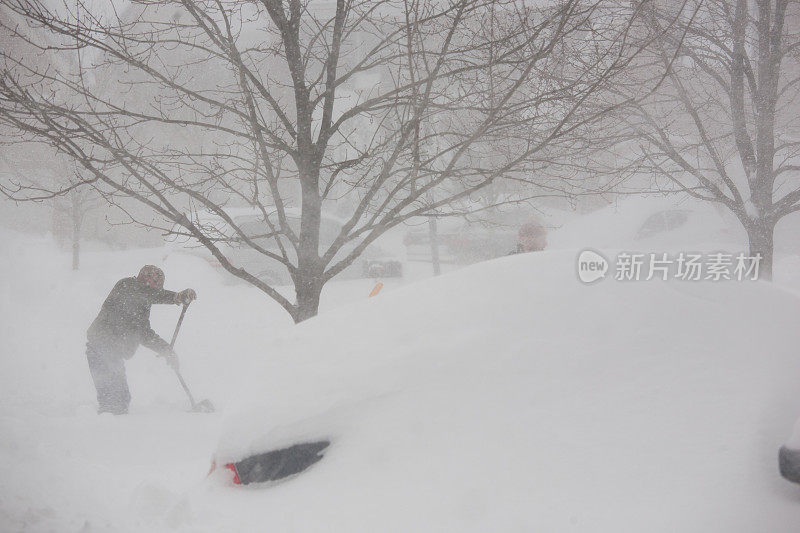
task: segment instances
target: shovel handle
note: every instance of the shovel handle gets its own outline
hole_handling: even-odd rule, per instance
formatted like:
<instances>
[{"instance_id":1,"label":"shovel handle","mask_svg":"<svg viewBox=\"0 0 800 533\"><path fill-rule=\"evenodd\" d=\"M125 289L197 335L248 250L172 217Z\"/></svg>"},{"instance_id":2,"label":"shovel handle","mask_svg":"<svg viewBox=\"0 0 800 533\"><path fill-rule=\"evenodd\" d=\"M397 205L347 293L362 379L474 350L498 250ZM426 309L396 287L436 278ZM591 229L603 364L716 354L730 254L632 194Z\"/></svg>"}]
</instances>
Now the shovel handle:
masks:
<instances>
[{"instance_id":1,"label":"shovel handle","mask_svg":"<svg viewBox=\"0 0 800 533\"><path fill-rule=\"evenodd\" d=\"M173 349L180 329L189 305L190 304L184 302L182 310L170 343L170 348ZM173 369L190 401L193 409L196 407L196 403L185 381L180 373L177 369L173 368Z\"/></svg>"},{"instance_id":2,"label":"shovel handle","mask_svg":"<svg viewBox=\"0 0 800 533\"><path fill-rule=\"evenodd\" d=\"M190 401L193 410L197 405L188 387L179 371L177 369L173 369Z\"/></svg>"},{"instance_id":3,"label":"shovel handle","mask_svg":"<svg viewBox=\"0 0 800 533\"><path fill-rule=\"evenodd\" d=\"M184 318L189 305L185 303L183 306L182 310L171 340L170 344L170 348L174 348L175 343Z\"/></svg>"}]
</instances>

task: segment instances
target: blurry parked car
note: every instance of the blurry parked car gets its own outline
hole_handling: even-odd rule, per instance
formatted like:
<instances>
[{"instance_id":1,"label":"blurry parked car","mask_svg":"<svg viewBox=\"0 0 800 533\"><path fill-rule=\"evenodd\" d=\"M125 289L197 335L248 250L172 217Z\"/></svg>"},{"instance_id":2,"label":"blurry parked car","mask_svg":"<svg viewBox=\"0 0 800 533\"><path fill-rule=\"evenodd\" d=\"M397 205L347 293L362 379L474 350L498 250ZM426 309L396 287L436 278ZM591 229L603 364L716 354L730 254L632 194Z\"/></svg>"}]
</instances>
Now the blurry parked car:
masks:
<instances>
[{"instance_id":1,"label":"blurry parked car","mask_svg":"<svg viewBox=\"0 0 800 533\"><path fill-rule=\"evenodd\" d=\"M285 266L278 261L268 257L244 242L228 224L218 216L211 214L201 214L198 218L206 233L212 236L223 253L233 265L244 269L263 281L273 285L286 285L292 281ZM270 223L266 222L260 211L250 208L233 208L225 211L244 235L265 250L280 255L280 243L286 251L290 261L296 262L296 255L287 237L281 233L275 220L270 216ZM403 272L401 261L373 243L353 263L336 276L336 279L351 279L365 277L401 277ZM343 227L344 222L330 215L323 214L321 219L319 247L321 254L331 245ZM182 248L183 250L203 257L213 266L231 277L218 261L203 247ZM290 227L295 233L299 233L300 221L300 213L296 210L287 210L287 219ZM333 260L335 262L346 256L356 245L352 244L344 247Z\"/></svg>"},{"instance_id":2,"label":"blurry parked car","mask_svg":"<svg viewBox=\"0 0 800 533\"><path fill-rule=\"evenodd\" d=\"M692 214L691 210L683 209L669 209L656 212L648 217L639 228L636 235L636 239L644 239L658 234L672 231L685 225Z\"/></svg>"},{"instance_id":3,"label":"blurry parked car","mask_svg":"<svg viewBox=\"0 0 800 533\"><path fill-rule=\"evenodd\" d=\"M402 277L403 273L402 263L393 255L386 250L377 245L372 244L365 252L360 259L361 269L361 277L366 278L379 278Z\"/></svg>"},{"instance_id":4,"label":"blurry parked car","mask_svg":"<svg viewBox=\"0 0 800 533\"><path fill-rule=\"evenodd\" d=\"M574 217L548 236L552 249L580 249L588 247L603 249L633 250L663 252L678 250L687 251L705 251L723 249L734 251L746 249L747 236L733 215L706 202L676 197L630 197L588 214Z\"/></svg>"},{"instance_id":5,"label":"blurry parked car","mask_svg":"<svg viewBox=\"0 0 800 533\"><path fill-rule=\"evenodd\" d=\"M469 264L508 255L510 251L518 249L520 229L535 226L542 229L542 245L536 249L543 249L546 242L546 228L526 211L523 215L517 210L506 213L501 213L496 216L474 221L470 220L456 219L448 224L441 225L437 233L440 261L446 263ZM409 231L404 238L408 260L431 262L431 240L427 225L421 228Z\"/></svg>"}]
</instances>

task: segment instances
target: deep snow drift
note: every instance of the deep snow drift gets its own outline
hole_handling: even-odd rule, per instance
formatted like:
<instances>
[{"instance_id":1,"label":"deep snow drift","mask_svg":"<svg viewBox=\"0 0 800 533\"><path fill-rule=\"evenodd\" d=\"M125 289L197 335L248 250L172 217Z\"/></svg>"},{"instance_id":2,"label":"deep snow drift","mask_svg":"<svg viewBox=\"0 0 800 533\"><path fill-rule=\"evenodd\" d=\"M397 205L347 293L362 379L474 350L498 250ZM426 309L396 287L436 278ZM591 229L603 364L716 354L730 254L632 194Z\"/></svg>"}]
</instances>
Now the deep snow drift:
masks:
<instances>
[{"instance_id":1,"label":"deep snow drift","mask_svg":"<svg viewBox=\"0 0 800 533\"><path fill-rule=\"evenodd\" d=\"M213 415L190 414L170 371L143 348L127 366L134 399L129 417L97 416L83 353L84 332L113 283L146 262L160 264L164 250L86 254L83 271L68 272L68 257L55 252L48 241L23 242L18 236L4 235L9 251L0 265L3 354L0 360L0 524L4 531L647 531L791 532L800 524L800 491L779 478L775 456L800 412L800 337L797 295L765 283L619 282L609 279L592 286L581 285L575 274L576 251L554 251L498 259L433 279L393 288L370 300L368 280L332 284L322 316L297 326L256 290L225 284L200 259L171 257L164 262L168 288L196 287L201 297L190 309L177 344L186 378L197 397L211 397L220 412ZM231 487L222 471L205 478L213 454L222 460L303 438L331 438L327 457L299 477L270 488ZM153 307L153 328L168 338L179 312L176 306Z\"/></svg>"}]
</instances>

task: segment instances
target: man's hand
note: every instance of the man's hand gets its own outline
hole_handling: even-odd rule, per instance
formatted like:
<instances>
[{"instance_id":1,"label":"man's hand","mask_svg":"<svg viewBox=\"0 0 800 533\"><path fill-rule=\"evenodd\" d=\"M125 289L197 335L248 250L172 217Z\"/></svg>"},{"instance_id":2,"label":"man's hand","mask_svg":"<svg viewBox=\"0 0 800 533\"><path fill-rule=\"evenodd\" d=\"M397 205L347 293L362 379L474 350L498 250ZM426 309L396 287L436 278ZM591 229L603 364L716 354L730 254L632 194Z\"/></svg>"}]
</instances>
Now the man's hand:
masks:
<instances>
[{"instance_id":1,"label":"man's hand","mask_svg":"<svg viewBox=\"0 0 800 533\"><path fill-rule=\"evenodd\" d=\"M177 306L181 304L186 305L197 299L197 294L193 289L189 288L176 293L174 302Z\"/></svg>"},{"instance_id":2,"label":"man's hand","mask_svg":"<svg viewBox=\"0 0 800 533\"><path fill-rule=\"evenodd\" d=\"M164 358L167 365L171 367L175 372L179 372L180 366L177 354L171 349L167 350L169 351L165 351L160 354Z\"/></svg>"}]
</instances>

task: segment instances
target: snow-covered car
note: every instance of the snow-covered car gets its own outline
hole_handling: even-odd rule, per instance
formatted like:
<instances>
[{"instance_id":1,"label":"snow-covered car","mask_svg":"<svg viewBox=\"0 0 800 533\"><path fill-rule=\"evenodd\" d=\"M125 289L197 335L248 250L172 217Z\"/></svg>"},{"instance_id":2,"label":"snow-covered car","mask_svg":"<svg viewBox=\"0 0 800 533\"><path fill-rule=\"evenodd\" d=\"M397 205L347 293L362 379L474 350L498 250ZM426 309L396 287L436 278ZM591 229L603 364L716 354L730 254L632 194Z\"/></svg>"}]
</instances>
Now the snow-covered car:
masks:
<instances>
[{"instance_id":1,"label":"snow-covered car","mask_svg":"<svg viewBox=\"0 0 800 533\"><path fill-rule=\"evenodd\" d=\"M230 481L236 485L248 485L252 483L266 483L279 481L296 475L308 469L324 457L324 452L330 445L330 441L325 440L310 442L303 442L259 453L251 454L238 460L219 465L214 457L209 475L215 473L219 467L230 476Z\"/></svg>"},{"instance_id":2,"label":"snow-covered car","mask_svg":"<svg viewBox=\"0 0 800 533\"><path fill-rule=\"evenodd\" d=\"M260 279L274 285L285 285L290 283L291 279L285 266L243 243L234 230L218 216L210 214L200 214L197 219L204 231L215 239L222 252L235 266L243 268ZM266 250L280 255L279 241L283 246L291 261L296 261L296 255L286 236L280 234L276 220L270 215L268 224L260 210L249 208L233 208L225 211L240 230L254 242ZM373 244L369 247L347 268L338 275L337 279L350 279L364 277L402 277L403 271L401 261L378 246ZM334 242L345 222L332 215L323 214L321 218L320 231L320 250L324 251ZM211 254L202 247L183 248L181 249L201 256L229 278L233 278ZM298 233L300 225L300 211L289 209L287 213L287 219L292 230ZM343 257L353 249L354 245L344 246L333 261Z\"/></svg>"},{"instance_id":3,"label":"snow-covered car","mask_svg":"<svg viewBox=\"0 0 800 533\"><path fill-rule=\"evenodd\" d=\"M587 247L605 249L662 251L667 252L677 248L683 251L708 251L723 248L746 250L747 237L742 227L731 213L710 203L675 197L632 197L568 221L549 234L548 239L551 249L578 249Z\"/></svg>"},{"instance_id":4,"label":"snow-covered car","mask_svg":"<svg viewBox=\"0 0 800 533\"><path fill-rule=\"evenodd\" d=\"M229 400L214 456L218 467L208 481L213 487L265 478L267 484L307 463L310 467L292 479L285 492L237 491L244 505L281 498L302 511L310 502L326 501L323 519L344 531L382 530L389 519L404 530L469 531L476 518L468 510L479 507L482 526L500 531L523 530L567 531L576 519L590 531L672 531L738 530L736 523L759 523L758 509L775 498L761 490L776 474L761 468L763 432L780 431L761 414L780 395L796 391L796 331L781 329L791 322L796 298L763 284L602 283L589 288L575 281L573 251L544 251L483 262L321 315L280 335L280 350L266 358L248 359L248 371L237 378L236 395ZM800 510L790 502L780 502L771 518L769 531L787 531ZM320 515L302 516L290 524L299 530L314 530ZM259 355L268 333L255 332L246 341ZM367 501L371 511L365 525L350 518ZM769 320L754 323L741 309L765 314ZM753 361L756 348L771 354L767 361ZM320 459L312 444L328 441ZM275 460L287 456L285 470ZM725 523L719 524L720 508L725 510Z\"/></svg>"},{"instance_id":5,"label":"snow-covered car","mask_svg":"<svg viewBox=\"0 0 800 533\"><path fill-rule=\"evenodd\" d=\"M671 208L658 211L649 216L641 225L636 234L636 239L644 239L656 235L673 231L685 225L693 212L687 209Z\"/></svg>"},{"instance_id":6,"label":"snow-covered car","mask_svg":"<svg viewBox=\"0 0 800 533\"><path fill-rule=\"evenodd\" d=\"M800 484L800 418L795 424L793 432L790 438L785 445L780 448L779 453L779 469L782 476L789 481Z\"/></svg>"}]
</instances>

